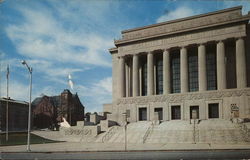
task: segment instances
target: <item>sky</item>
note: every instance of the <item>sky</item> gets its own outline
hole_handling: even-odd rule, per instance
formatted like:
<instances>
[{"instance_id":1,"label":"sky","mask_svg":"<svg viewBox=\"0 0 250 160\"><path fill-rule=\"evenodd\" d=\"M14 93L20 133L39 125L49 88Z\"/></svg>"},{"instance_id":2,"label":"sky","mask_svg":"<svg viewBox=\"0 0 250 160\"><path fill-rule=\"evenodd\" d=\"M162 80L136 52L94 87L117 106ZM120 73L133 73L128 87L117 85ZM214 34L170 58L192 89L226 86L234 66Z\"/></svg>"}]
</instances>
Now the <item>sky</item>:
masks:
<instances>
[{"instance_id":1,"label":"sky","mask_svg":"<svg viewBox=\"0 0 250 160\"><path fill-rule=\"evenodd\" d=\"M82 103L85 107L85 112L101 112L103 104L112 103L112 59L108 49L114 47L114 39L120 39L122 30L130 29L143 26L218 10L243 5L243 14L247 14L250 9L250 0L237 0L233 1L211 0L112 0L1 0L0 5L0 97L6 97L6 70L8 63L10 67L9 82L9 96L13 99L25 101L29 101L29 73L26 67L21 64L21 60L26 60L27 64L33 68L33 80L32 99L44 95L52 96L58 95L65 89L70 89L68 82L68 75L71 75L75 87L70 92L77 93Z\"/></svg>"}]
</instances>

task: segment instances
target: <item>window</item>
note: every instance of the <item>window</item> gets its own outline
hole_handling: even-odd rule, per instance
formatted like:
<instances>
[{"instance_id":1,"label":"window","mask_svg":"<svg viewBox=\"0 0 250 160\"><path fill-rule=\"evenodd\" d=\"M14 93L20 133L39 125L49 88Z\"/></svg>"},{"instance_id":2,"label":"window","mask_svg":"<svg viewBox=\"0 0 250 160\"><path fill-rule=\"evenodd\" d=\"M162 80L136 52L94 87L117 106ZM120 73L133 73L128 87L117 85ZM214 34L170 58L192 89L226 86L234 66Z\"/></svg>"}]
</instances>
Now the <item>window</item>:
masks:
<instances>
[{"instance_id":1,"label":"window","mask_svg":"<svg viewBox=\"0 0 250 160\"><path fill-rule=\"evenodd\" d=\"M190 106L190 119L199 119L199 106ZM196 114L196 118L195 115L194 114Z\"/></svg>"},{"instance_id":2,"label":"window","mask_svg":"<svg viewBox=\"0 0 250 160\"><path fill-rule=\"evenodd\" d=\"M176 51L172 53L171 56L171 81L172 93L180 93L180 56L179 51Z\"/></svg>"},{"instance_id":3,"label":"window","mask_svg":"<svg viewBox=\"0 0 250 160\"><path fill-rule=\"evenodd\" d=\"M146 121L147 119L147 108L139 108L139 121Z\"/></svg>"},{"instance_id":4,"label":"window","mask_svg":"<svg viewBox=\"0 0 250 160\"><path fill-rule=\"evenodd\" d=\"M163 94L163 63L162 56L160 57L159 55L156 59L156 94Z\"/></svg>"},{"instance_id":5,"label":"window","mask_svg":"<svg viewBox=\"0 0 250 160\"><path fill-rule=\"evenodd\" d=\"M144 58L143 56L141 65L142 71L142 77L141 75L142 79L142 85L141 83L142 91L142 96L146 96L147 94L147 61L145 57Z\"/></svg>"},{"instance_id":6,"label":"window","mask_svg":"<svg viewBox=\"0 0 250 160\"><path fill-rule=\"evenodd\" d=\"M225 51L226 67L226 79L227 89L233 88L237 88L236 73L236 45L235 40L229 40L225 42Z\"/></svg>"},{"instance_id":7,"label":"window","mask_svg":"<svg viewBox=\"0 0 250 160\"><path fill-rule=\"evenodd\" d=\"M213 103L208 105L208 110L209 118L219 118L219 104L217 103Z\"/></svg>"},{"instance_id":8,"label":"window","mask_svg":"<svg viewBox=\"0 0 250 160\"><path fill-rule=\"evenodd\" d=\"M207 79L207 90L216 90L217 88L217 78L216 74L217 76L216 69L216 50L215 45L208 45L208 52L206 54L206 63Z\"/></svg>"},{"instance_id":9,"label":"window","mask_svg":"<svg viewBox=\"0 0 250 160\"><path fill-rule=\"evenodd\" d=\"M194 91L198 91L198 61L197 50L193 49L190 49L188 55L188 70L189 90L190 92Z\"/></svg>"},{"instance_id":10,"label":"window","mask_svg":"<svg viewBox=\"0 0 250 160\"><path fill-rule=\"evenodd\" d=\"M181 119L181 111L180 106L171 106L171 114L172 120Z\"/></svg>"},{"instance_id":11,"label":"window","mask_svg":"<svg viewBox=\"0 0 250 160\"><path fill-rule=\"evenodd\" d=\"M163 120L163 113L162 108L155 108L154 111L155 112L159 113L158 114L159 120Z\"/></svg>"}]
</instances>

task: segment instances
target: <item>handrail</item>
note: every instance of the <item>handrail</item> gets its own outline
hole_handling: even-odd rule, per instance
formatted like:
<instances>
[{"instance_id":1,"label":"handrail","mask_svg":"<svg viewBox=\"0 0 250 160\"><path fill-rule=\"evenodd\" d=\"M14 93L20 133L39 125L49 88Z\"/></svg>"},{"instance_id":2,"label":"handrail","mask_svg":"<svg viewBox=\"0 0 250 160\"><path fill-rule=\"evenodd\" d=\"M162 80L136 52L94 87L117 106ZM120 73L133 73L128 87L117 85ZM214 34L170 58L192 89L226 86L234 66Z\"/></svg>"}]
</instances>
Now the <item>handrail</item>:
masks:
<instances>
[{"instance_id":1,"label":"handrail","mask_svg":"<svg viewBox=\"0 0 250 160\"><path fill-rule=\"evenodd\" d=\"M143 137L143 143L145 143L147 138L148 137L150 133L153 128L153 123L150 124L152 125L150 125L145 133L145 135Z\"/></svg>"},{"instance_id":2,"label":"handrail","mask_svg":"<svg viewBox=\"0 0 250 160\"><path fill-rule=\"evenodd\" d=\"M114 135L118 128L114 126L103 136L102 140L103 144L106 140L107 141ZM115 131L115 129L116 129L116 130Z\"/></svg>"}]
</instances>

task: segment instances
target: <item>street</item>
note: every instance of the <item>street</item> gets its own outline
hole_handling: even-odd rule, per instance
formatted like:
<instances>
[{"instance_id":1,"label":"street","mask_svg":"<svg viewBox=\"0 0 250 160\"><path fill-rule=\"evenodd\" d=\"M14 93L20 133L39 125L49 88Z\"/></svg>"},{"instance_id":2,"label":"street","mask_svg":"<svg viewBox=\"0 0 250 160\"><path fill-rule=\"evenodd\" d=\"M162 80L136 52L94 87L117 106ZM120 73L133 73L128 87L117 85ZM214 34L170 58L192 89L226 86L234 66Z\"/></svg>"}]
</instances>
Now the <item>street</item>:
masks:
<instances>
[{"instance_id":1,"label":"street","mask_svg":"<svg viewBox=\"0 0 250 160\"><path fill-rule=\"evenodd\" d=\"M143 151L121 152L71 152L67 153L63 152L47 153L29 153L25 152L13 153L2 153L0 154L0 158L4 160L11 159L16 159L20 160L24 159L26 160L30 159L41 160L57 159L63 160L86 159L144 159L142 160L149 159L250 159L250 150L213 150L215 151L209 150L211 151Z\"/></svg>"}]
</instances>

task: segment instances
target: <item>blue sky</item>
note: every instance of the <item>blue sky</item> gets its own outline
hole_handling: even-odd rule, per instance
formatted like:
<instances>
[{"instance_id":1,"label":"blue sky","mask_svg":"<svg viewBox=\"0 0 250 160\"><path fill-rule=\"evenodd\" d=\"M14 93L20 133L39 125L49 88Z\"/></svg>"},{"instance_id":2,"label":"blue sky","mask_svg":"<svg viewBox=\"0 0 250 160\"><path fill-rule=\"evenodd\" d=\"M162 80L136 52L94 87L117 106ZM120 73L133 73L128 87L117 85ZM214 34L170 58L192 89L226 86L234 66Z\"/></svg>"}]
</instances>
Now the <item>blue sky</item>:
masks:
<instances>
[{"instance_id":1,"label":"blue sky","mask_svg":"<svg viewBox=\"0 0 250 160\"><path fill-rule=\"evenodd\" d=\"M82 102L86 107L86 111L95 112L93 111L102 112L102 104L112 102L112 59L107 49L114 47L113 40L121 37L121 31L127 29L143 26L165 21L209 12L240 5L243 5L243 14L247 14L250 9L250 1L246 0L229 1L181 0L116 0L53 0L4 0L0 5L0 76L0 97L6 97L6 65L10 64L10 89L9 94L11 98L15 99L28 101L29 86L28 71L20 62L24 58L33 69L33 98L43 94L48 95L59 95L64 89L69 88L67 76L71 74L74 84L74 90L71 92L77 92Z\"/></svg>"}]
</instances>

